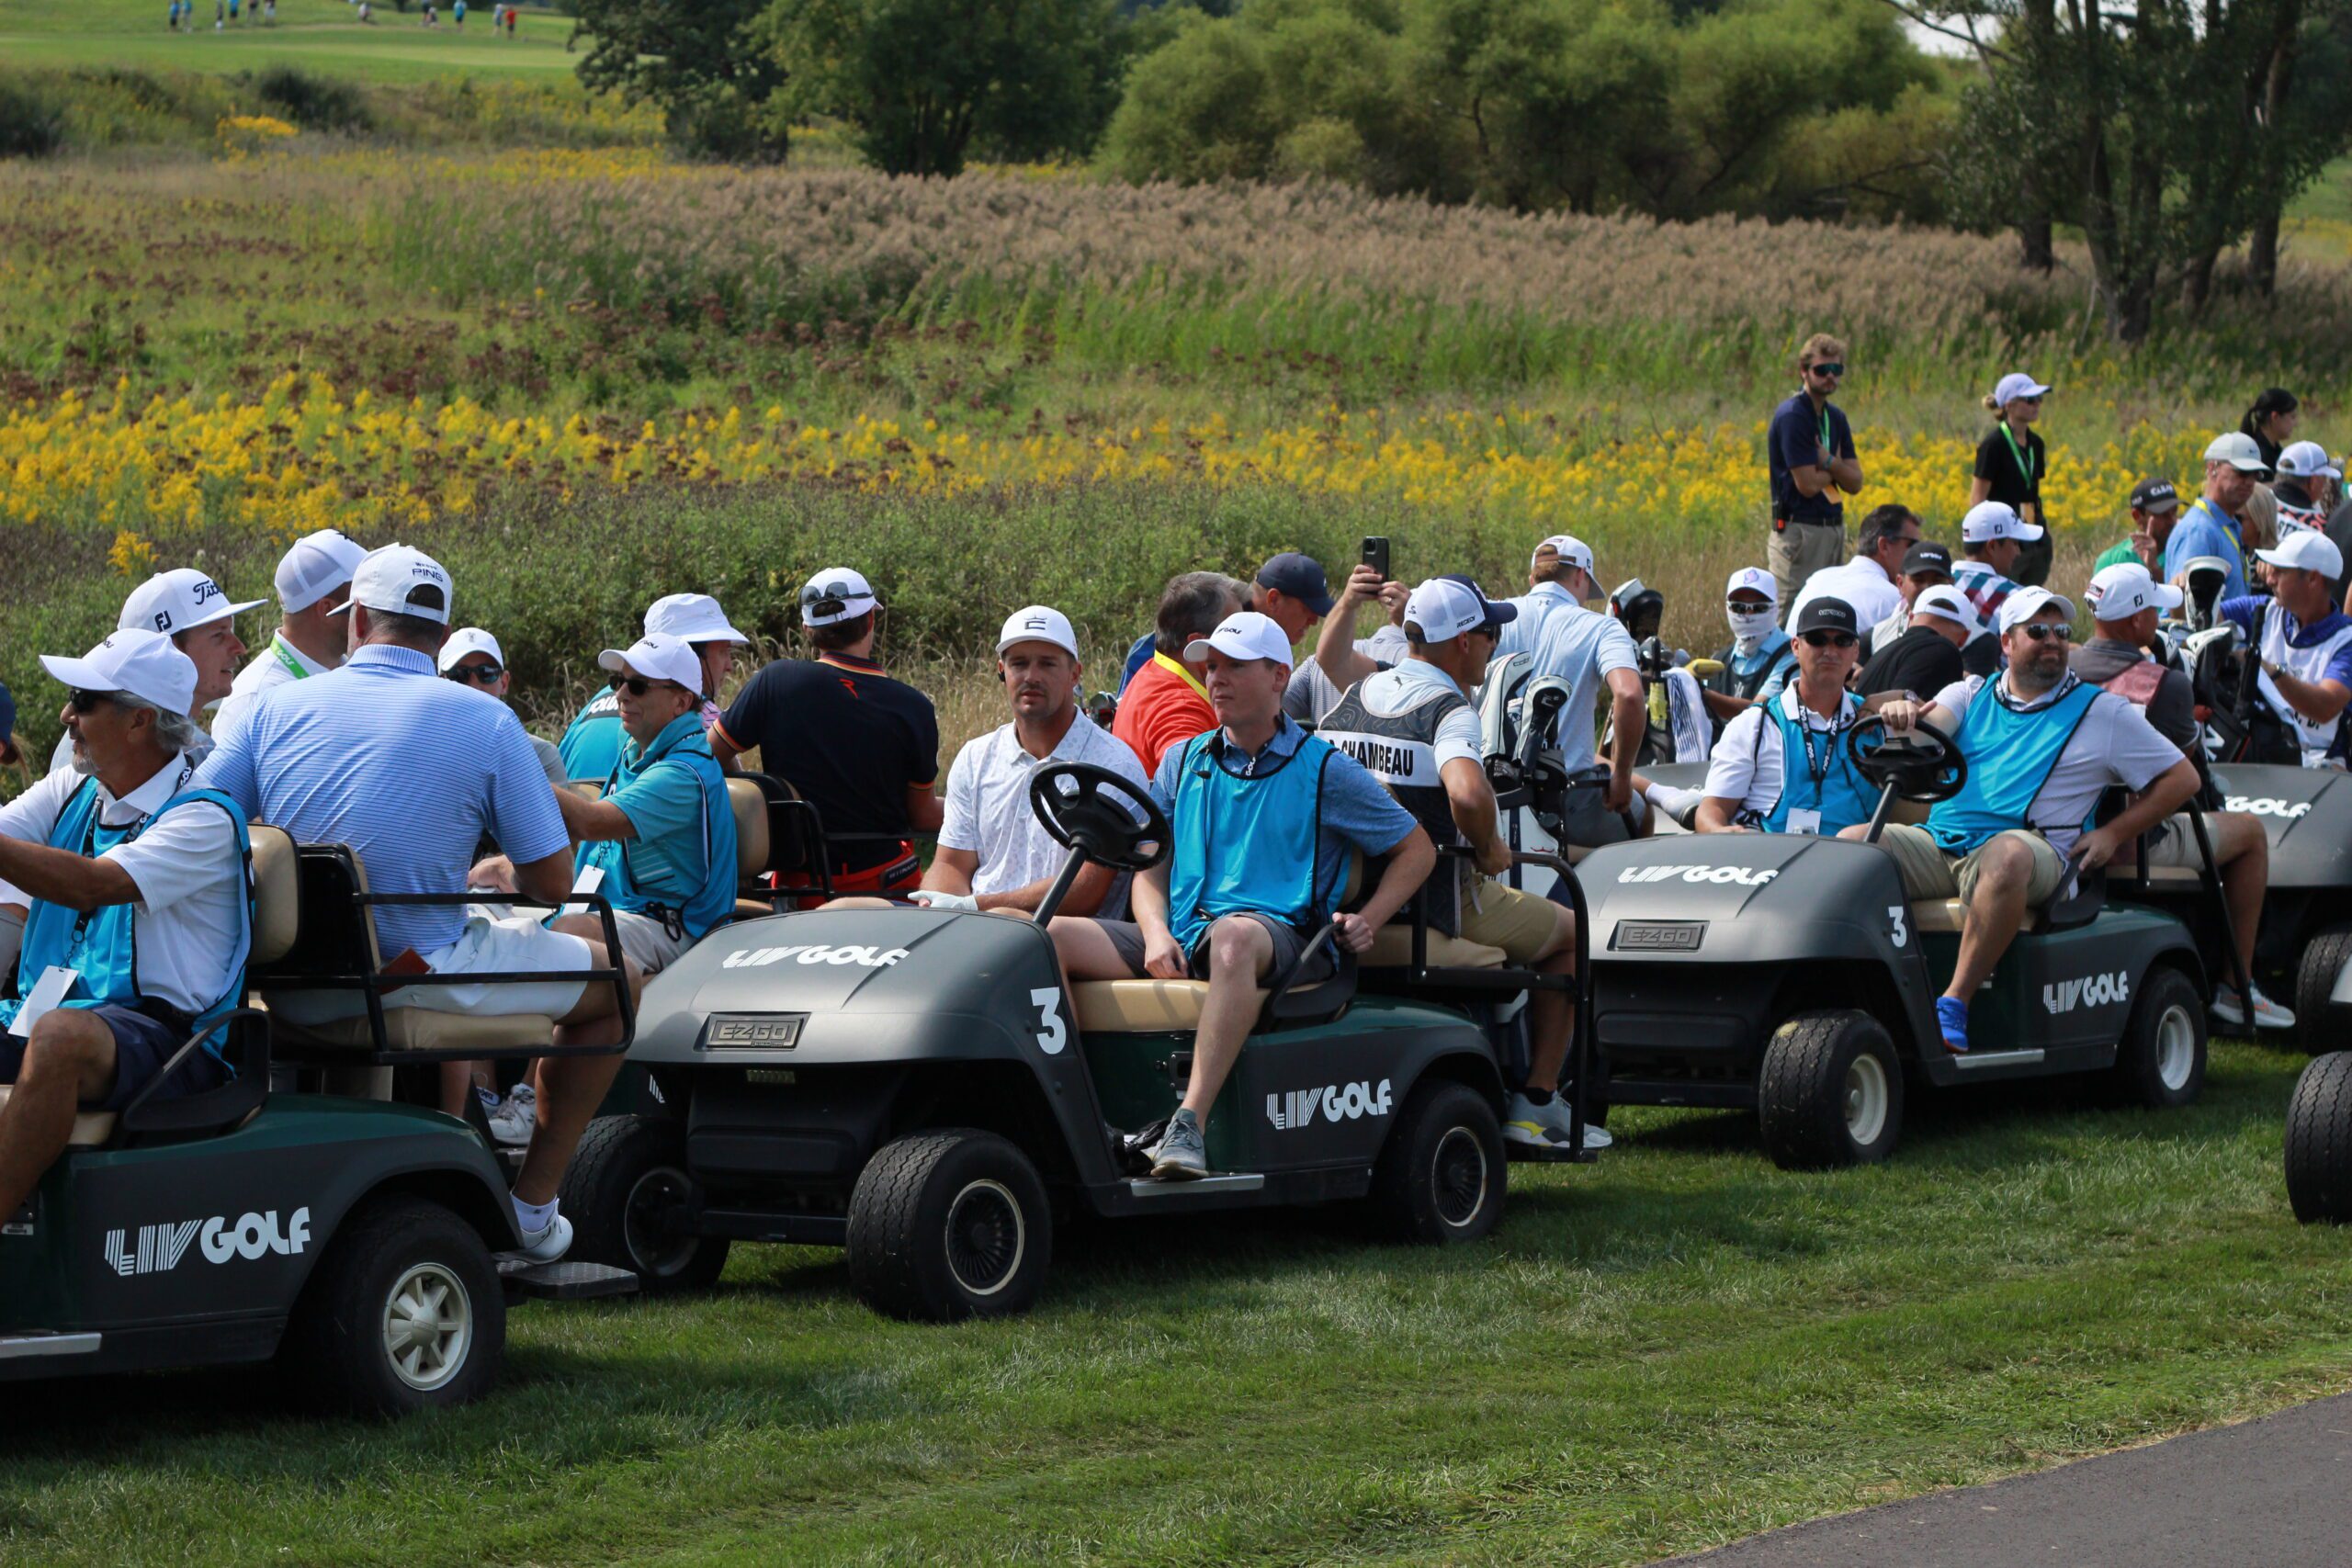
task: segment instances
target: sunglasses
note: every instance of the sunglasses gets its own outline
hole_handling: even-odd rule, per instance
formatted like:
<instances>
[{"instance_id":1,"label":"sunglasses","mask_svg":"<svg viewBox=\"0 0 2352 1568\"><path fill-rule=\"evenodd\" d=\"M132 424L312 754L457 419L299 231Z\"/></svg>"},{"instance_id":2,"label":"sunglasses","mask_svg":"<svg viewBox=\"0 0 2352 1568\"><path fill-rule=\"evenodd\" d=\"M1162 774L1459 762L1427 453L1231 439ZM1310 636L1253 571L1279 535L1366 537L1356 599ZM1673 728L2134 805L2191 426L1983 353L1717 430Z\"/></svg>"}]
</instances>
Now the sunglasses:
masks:
<instances>
[{"instance_id":1,"label":"sunglasses","mask_svg":"<svg viewBox=\"0 0 2352 1568\"><path fill-rule=\"evenodd\" d=\"M2073 634L2073 627L2067 624L2030 623L2018 627L2029 638L2037 643L2055 638L2061 641L2070 640Z\"/></svg>"},{"instance_id":2,"label":"sunglasses","mask_svg":"<svg viewBox=\"0 0 2352 1568\"><path fill-rule=\"evenodd\" d=\"M610 689L616 693L625 690L634 697L643 698L653 687L662 686L685 690L681 683L673 681L650 679L640 676L625 676L615 674L608 682Z\"/></svg>"},{"instance_id":3,"label":"sunglasses","mask_svg":"<svg viewBox=\"0 0 2352 1568\"><path fill-rule=\"evenodd\" d=\"M1843 362L1822 362L1815 365L1810 367L1812 373L1831 378L1842 378L1846 370L1846 367Z\"/></svg>"},{"instance_id":4,"label":"sunglasses","mask_svg":"<svg viewBox=\"0 0 2352 1568\"><path fill-rule=\"evenodd\" d=\"M460 666L445 673L445 679L462 683L479 682L484 685L494 683L504 672L502 666L494 662L477 667Z\"/></svg>"},{"instance_id":5,"label":"sunglasses","mask_svg":"<svg viewBox=\"0 0 2352 1568\"><path fill-rule=\"evenodd\" d=\"M1801 640L1810 647L1816 648L1829 647L1842 649L1854 648L1860 639L1853 634L1836 631L1814 630L1803 634Z\"/></svg>"},{"instance_id":6,"label":"sunglasses","mask_svg":"<svg viewBox=\"0 0 2352 1568\"><path fill-rule=\"evenodd\" d=\"M111 700L112 693L76 689L68 691L67 705L76 714L87 714L95 710L101 702Z\"/></svg>"}]
</instances>

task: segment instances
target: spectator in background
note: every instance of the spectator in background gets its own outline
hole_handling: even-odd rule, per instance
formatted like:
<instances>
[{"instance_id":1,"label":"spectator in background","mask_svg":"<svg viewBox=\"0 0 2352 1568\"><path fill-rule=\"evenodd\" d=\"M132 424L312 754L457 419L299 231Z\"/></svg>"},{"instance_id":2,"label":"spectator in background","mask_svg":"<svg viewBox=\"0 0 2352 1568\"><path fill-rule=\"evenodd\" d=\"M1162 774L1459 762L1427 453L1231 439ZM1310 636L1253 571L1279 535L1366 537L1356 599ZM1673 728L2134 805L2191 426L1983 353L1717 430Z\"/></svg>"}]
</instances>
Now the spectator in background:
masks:
<instances>
[{"instance_id":1,"label":"spectator in background","mask_svg":"<svg viewBox=\"0 0 2352 1568\"><path fill-rule=\"evenodd\" d=\"M1952 582L1953 559L1947 547L1924 541L1912 546L1905 555L1895 584L1901 596L1901 606L1871 626L1864 636L1861 655L1865 664L1879 649L1891 644L1908 630L1917 598L1926 589Z\"/></svg>"},{"instance_id":2,"label":"spectator in background","mask_svg":"<svg viewBox=\"0 0 2352 1568\"><path fill-rule=\"evenodd\" d=\"M1753 703L1769 701L1777 695L1796 668L1792 637L1778 623L1778 586L1770 572L1751 566L1732 572L1725 588L1725 617L1734 640L1714 656L1722 669L1703 683L1707 710L1720 724L1735 718Z\"/></svg>"},{"instance_id":3,"label":"spectator in background","mask_svg":"<svg viewBox=\"0 0 2352 1568\"><path fill-rule=\"evenodd\" d=\"M245 647L235 633L233 618L265 601L230 602L223 588L201 571L185 568L156 573L127 596L118 620L118 630L151 630L164 634L197 665L198 676L194 703L187 716L201 725L203 713L230 694ZM62 736L50 761L51 771L73 763L72 735ZM215 739L199 728L190 748L199 758L209 753Z\"/></svg>"},{"instance_id":4,"label":"spectator in background","mask_svg":"<svg viewBox=\"0 0 2352 1568\"><path fill-rule=\"evenodd\" d=\"M1783 607L1790 607L1813 573L1838 565L1846 555L1842 494L1859 494L1864 481L1847 415L1829 401L1846 374L1845 345L1835 337L1816 333L1806 342L1798 357L1801 389L1776 409L1766 433L1772 519L1767 554Z\"/></svg>"},{"instance_id":5,"label":"spectator in background","mask_svg":"<svg viewBox=\"0 0 2352 1568\"><path fill-rule=\"evenodd\" d=\"M2332 482L2340 479L2343 471L2318 442L2298 441L2285 447L2274 467L2276 477L2271 488L2280 533L2300 529L2324 529L2328 514Z\"/></svg>"},{"instance_id":6,"label":"spectator in background","mask_svg":"<svg viewBox=\"0 0 2352 1568\"><path fill-rule=\"evenodd\" d=\"M2243 416L2240 431L2255 442L2264 469L2275 469L2285 446L2293 440L2299 416L2299 400L2287 389L2274 387L2264 390Z\"/></svg>"},{"instance_id":7,"label":"spectator in background","mask_svg":"<svg viewBox=\"0 0 2352 1568\"><path fill-rule=\"evenodd\" d=\"M1346 638L1363 673L1393 668L1404 659L1409 645L1402 622L1409 591L1403 583L1381 581L1374 569L1360 565L1352 570L1332 615L1326 617L1314 657L1304 660L1293 672L1283 698L1283 713L1297 724L1317 726L1339 703L1344 692L1326 670L1322 645L1337 637ZM1377 601L1387 613L1387 621L1368 638L1351 637L1360 607Z\"/></svg>"},{"instance_id":8,"label":"spectator in background","mask_svg":"<svg viewBox=\"0 0 2352 1568\"><path fill-rule=\"evenodd\" d=\"M2023 520L2043 529L2040 537L2024 543L2010 576L2024 586L2039 585L2047 579L2052 548L2046 518L2042 514L2040 485L2047 470L2047 449L2041 437L2031 429L2050 388L2021 372L2004 376L1984 400L1984 407L1998 415L1996 424L1979 445L1974 461L1970 506L1990 499L2007 502Z\"/></svg>"},{"instance_id":9,"label":"spectator in background","mask_svg":"<svg viewBox=\"0 0 2352 1568\"><path fill-rule=\"evenodd\" d=\"M1962 521L1964 558L1954 565L1954 583L1969 601L1984 628L1996 625L2002 604L2022 586L2007 575L2023 544L2040 536L2043 530L2022 521L2006 502L1988 501L1973 507ZM2002 641L1992 631L1983 630L1962 652L1970 674L1992 674L1998 667Z\"/></svg>"},{"instance_id":10,"label":"spectator in background","mask_svg":"<svg viewBox=\"0 0 2352 1568\"><path fill-rule=\"evenodd\" d=\"M2164 580L2165 546L2177 522L2179 503L2177 489L2168 479L2151 477L2139 481L2129 494L2128 504L2132 534L2101 554L2094 563L2094 571L2136 560L2160 581Z\"/></svg>"},{"instance_id":11,"label":"spectator in background","mask_svg":"<svg viewBox=\"0 0 2352 1568\"><path fill-rule=\"evenodd\" d=\"M1249 587L1220 572L1188 572L1171 579L1165 589L1157 613L1153 654L1123 692L1112 732L1136 753L1147 773L1156 775L1160 757L1171 747L1216 727L1216 718L1204 685L1182 658L1192 642L1209 635L1222 621L1244 609Z\"/></svg>"},{"instance_id":12,"label":"spectator in background","mask_svg":"<svg viewBox=\"0 0 2352 1568\"><path fill-rule=\"evenodd\" d=\"M346 599L352 576L367 551L335 529L313 531L290 546L277 567L274 583L281 606L281 621L268 646L238 673L211 726L215 741L225 741L243 725L255 703L266 693L286 683L321 674L342 665L347 651L347 625L338 613Z\"/></svg>"},{"instance_id":13,"label":"spectator in background","mask_svg":"<svg viewBox=\"0 0 2352 1568\"><path fill-rule=\"evenodd\" d=\"M1867 699L1889 693L1924 699L1965 678L1962 650L1984 633L1984 626L1964 593L1947 582L1924 588L1914 602L1905 631L1894 638L1883 638L1858 678L1857 693Z\"/></svg>"},{"instance_id":14,"label":"spectator in background","mask_svg":"<svg viewBox=\"0 0 2352 1568\"><path fill-rule=\"evenodd\" d=\"M720 711L714 701L732 671L737 649L751 638L732 627L717 600L707 594L677 593L663 596L648 608L642 622L645 635L674 637L692 644L701 662L704 701L700 711L707 729L718 722ZM627 740L615 692L602 690L582 706L562 737L560 747L569 778L602 782L610 773Z\"/></svg>"},{"instance_id":15,"label":"spectator in background","mask_svg":"<svg viewBox=\"0 0 2352 1568\"><path fill-rule=\"evenodd\" d=\"M2181 516L2164 547L2165 570L2176 586L2183 582L2188 561L2202 557L2215 557L2228 563L2222 598L2240 598L2249 592L2245 536L2240 516L2267 467L2254 436L2234 431L2216 437L2205 451L2203 493Z\"/></svg>"},{"instance_id":16,"label":"spectator in background","mask_svg":"<svg viewBox=\"0 0 2352 1568\"><path fill-rule=\"evenodd\" d=\"M1792 623L1812 598L1826 595L1842 599L1853 609L1861 626L1868 628L1899 611L1904 601L1898 581L1905 556L1922 538L1918 515L1898 503L1877 507L1864 518L1853 559L1816 573L1806 582L1789 618Z\"/></svg>"},{"instance_id":17,"label":"spectator in background","mask_svg":"<svg viewBox=\"0 0 2352 1568\"><path fill-rule=\"evenodd\" d=\"M1515 653L1532 653L1550 617L1563 608L1572 608L1603 596L1600 584L1591 575L1593 558L1590 547L1572 536L1557 534L1542 540L1532 554L1528 578L1529 592L1510 600L1517 615L1503 627L1493 659L1498 660Z\"/></svg>"},{"instance_id":18,"label":"spectator in background","mask_svg":"<svg viewBox=\"0 0 2352 1568\"><path fill-rule=\"evenodd\" d=\"M503 701L507 697L512 679L497 638L481 627L467 626L451 633L438 654L438 671L447 679L474 686ZM560 787L570 777L563 757L554 743L534 734L526 737L552 784ZM644 965L650 974L657 965Z\"/></svg>"},{"instance_id":19,"label":"spectator in background","mask_svg":"<svg viewBox=\"0 0 2352 1568\"><path fill-rule=\"evenodd\" d=\"M1243 607L1268 615L1291 637L1295 648L1329 614L1334 603L1323 568L1310 558L1297 552L1283 552L1270 558L1260 568L1245 595ZM1144 635L1131 646L1122 669L1121 694L1138 671L1150 662L1158 635L1156 630ZM1402 587L1398 588L1398 604L1402 604Z\"/></svg>"}]
</instances>

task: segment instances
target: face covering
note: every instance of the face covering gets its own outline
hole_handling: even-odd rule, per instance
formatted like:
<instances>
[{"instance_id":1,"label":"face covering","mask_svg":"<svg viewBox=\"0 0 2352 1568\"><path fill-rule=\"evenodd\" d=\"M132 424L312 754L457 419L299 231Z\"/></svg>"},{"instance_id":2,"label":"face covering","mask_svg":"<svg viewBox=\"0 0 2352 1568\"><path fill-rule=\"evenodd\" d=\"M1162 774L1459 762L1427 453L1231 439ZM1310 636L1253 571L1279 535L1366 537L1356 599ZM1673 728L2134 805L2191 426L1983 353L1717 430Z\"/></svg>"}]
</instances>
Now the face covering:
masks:
<instances>
[{"instance_id":1,"label":"face covering","mask_svg":"<svg viewBox=\"0 0 2352 1568\"><path fill-rule=\"evenodd\" d=\"M1745 649L1760 641L1770 633L1776 623L1775 610L1769 605L1758 610L1746 612L1727 607L1726 619L1736 639Z\"/></svg>"}]
</instances>

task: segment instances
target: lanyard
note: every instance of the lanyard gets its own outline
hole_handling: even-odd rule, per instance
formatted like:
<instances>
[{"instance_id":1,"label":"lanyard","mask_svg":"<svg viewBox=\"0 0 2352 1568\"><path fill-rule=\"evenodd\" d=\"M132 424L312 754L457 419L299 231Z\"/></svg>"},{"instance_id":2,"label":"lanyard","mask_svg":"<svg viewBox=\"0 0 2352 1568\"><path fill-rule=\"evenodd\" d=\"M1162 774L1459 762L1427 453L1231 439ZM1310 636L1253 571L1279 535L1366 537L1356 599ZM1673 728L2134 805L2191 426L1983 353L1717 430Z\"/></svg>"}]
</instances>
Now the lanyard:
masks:
<instances>
[{"instance_id":1,"label":"lanyard","mask_svg":"<svg viewBox=\"0 0 2352 1568\"><path fill-rule=\"evenodd\" d=\"M288 646L281 636L273 636L272 651L295 680L306 679L309 672Z\"/></svg>"},{"instance_id":2,"label":"lanyard","mask_svg":"<svg viewBox=\"0 0 2352 1568\"><path fill-rule=\"evenodd\" d=\"M1834 442L1828 407L1825 404L1819 415L1821 446L1826 457L1831 461L1836 461L1838 454Z\"/></svg>"},{"instance_id":3,"label":"lanyard","mask_svg":"<svg viewBox=\"0 0 2352 1568\"><path fill-rule=\"evenodd\" d=\"M1204 685L1191 673L1182 663L1170 659L1164 654L1155 653L1153 657L1156 663L1173 672L1196 694L1205 703L1209 700Z\"/></svg>"},{"instance_id":4,"label":"lanyard","mask_svg":"<svg viewBox=\"0 0 2352 1568\"><path fill-rule=\"evenodd\" d=\"M1816 733L1810 720L1810 712L1800 700L1798 706L1798 727L1805 753L1805 764L1818 801L1828 773L1836 760L1837 736L1843 729L1842 716L1831 720L1832 728L1823 738L1825 744L1823 751L1816 757L1815 741Z\"/></svg>"},{"instance_id":5,"label":"lanyard","mask_svg":"<svg viewBox=\"0 0 2352 1568\"><path fill-rule=\"evenodd\" d=\"M2005 419L1998 426L2007 445L2022 478L2030 488L2035 484L2035 476L2030 455L2030 434L2029 434L2027 449L2021 450L2007 423Z\"/></svg>"},{"instance_id":6,"label":"lanyard","mask_svg":"<svg viewBox=\"0 0 2352 1568\"><path fill-rule=\"evenodd\" d=\"M96 837L103 809L95 802L86 822L81 855L84 859L96 859ZM85 943L88 928L99 908L95 907L78 913L70 940L70 950L77 953ZM177 795L195 772L194 760L184 757L179 773L165 800ZM128 827L126 838L135 838L153 817L153 813L145 813Z\"/></svg>"}]
</instances>

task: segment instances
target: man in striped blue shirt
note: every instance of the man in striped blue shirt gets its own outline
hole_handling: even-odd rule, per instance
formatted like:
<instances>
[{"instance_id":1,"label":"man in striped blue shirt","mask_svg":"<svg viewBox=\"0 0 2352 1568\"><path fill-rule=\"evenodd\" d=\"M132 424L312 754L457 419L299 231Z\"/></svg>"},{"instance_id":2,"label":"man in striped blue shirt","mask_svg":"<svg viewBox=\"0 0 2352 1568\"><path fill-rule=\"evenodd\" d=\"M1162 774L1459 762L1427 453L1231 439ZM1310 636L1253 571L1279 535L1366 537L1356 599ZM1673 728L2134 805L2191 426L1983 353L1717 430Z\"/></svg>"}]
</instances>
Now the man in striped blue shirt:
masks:
<instances>
[{"instance_id":1,"label":"man in striped blue shirt","mask_svg":"<svg viewBox=\"0 0 2352 1568\"><path fill-rule=\"evenodd\" d=\"M572 886L572 847L547 776L514 712L482 690L437 678L435 655L448 634L453 588L445 570L419 551L395 544L370 553L356 571L348 604L350 657L344 666L277 691L208 761L197 780L303 843L344 843L357 855L373 893L461 892L480 839L487 832L512 859L522 897L557 905ZM388 964L412 953L435 974L584 972L608 964L603 946L523 918L494 919L479 908L390 906L377 910L375 925ZM543 1060L537 1123L512 1195L527 1257L540 1262L561 1257L572 1231L555 1205L559 1179L620 1065L618 1055ZM422 987L386 994L385 1004L476 1014L543 1014L558 1020L557 1044L617 1044L622 1030L612 988L570 981ZM353 1015L365 1005L356 992L322 992L275 1002L295 1022ZM626 964L632 989L641 977Z\"/></svg>"}]
</instances>

